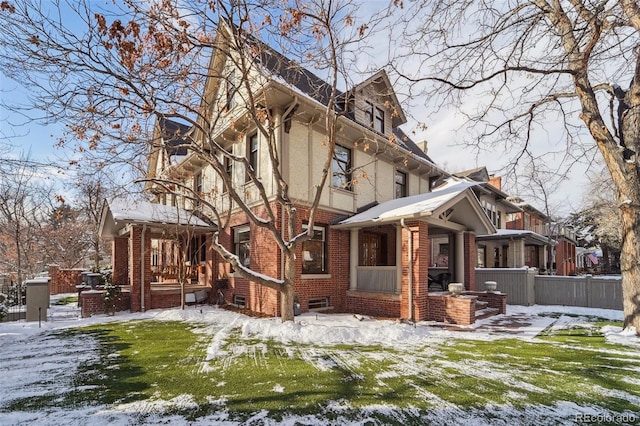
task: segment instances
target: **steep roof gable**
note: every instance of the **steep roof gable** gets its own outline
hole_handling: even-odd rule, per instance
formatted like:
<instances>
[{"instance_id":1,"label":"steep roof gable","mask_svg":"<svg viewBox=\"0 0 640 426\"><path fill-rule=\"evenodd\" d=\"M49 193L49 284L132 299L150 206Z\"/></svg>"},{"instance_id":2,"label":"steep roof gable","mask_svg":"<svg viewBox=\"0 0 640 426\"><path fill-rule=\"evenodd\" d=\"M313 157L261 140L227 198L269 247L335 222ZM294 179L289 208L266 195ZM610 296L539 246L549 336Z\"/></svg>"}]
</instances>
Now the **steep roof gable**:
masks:
<instances>
[{"instance_id":1,"label":"steep roof gable","mask_svg":"<svg viewBox=\"0 0 640 426\"><path fill-rule=\"evenodd\" d=\"M382 103L388 103L393 112L392 117L392 124L394 128L406 123L407 121L405 114L401 107L387 73L384 69L381 69L367 79L356 85L351 89L347 91L348 96L355 96L355 94L361 91L366 91L367 88L371 88L381 102Z\"/></svg>"}]
</instances>

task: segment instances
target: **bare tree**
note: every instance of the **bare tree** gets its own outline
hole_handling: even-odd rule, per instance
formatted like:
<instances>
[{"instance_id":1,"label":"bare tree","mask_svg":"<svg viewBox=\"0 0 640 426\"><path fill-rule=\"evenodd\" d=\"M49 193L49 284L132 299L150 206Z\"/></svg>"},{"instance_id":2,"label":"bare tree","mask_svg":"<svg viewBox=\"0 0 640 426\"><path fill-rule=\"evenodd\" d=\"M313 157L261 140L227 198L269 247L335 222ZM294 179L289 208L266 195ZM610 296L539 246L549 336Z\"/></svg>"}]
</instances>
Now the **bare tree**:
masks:
<instances>
[{"instance_id":1,"label":"bare tree","mask_svg":"<svg viewBox=\"0 0 640 426\"><path fill-rule=\"evenodd\" d=\"M396 70L403 75L415 94L426 95L438 105L459 105L475 128L475 137L468 141L479 147L510 153L514 161L527 157L539 160L545 151L565 157L564 168L579 160L592 161L596 152L601 154L615 186L623 236L621 265L624 296L624 326L634 326L640 334L640 225L640 174L638 170L638 155L640 147L640 7L635 0L603 1L568 1L534 0L529 2L511 1L494 2L441 0L433 2L411 3L406 11L395 9L392 13L408 17L395 27L393 43L400 43L395 62ZM542 145L543 140L551 140L551 146ZM413 65L410 73L403 67Z\"/></svg>"},{"instance_id":2,"label":"bare tree","mask_svg":"<svg viewBox=\"0 0 640 426\"><path fill-rule=\"evenodd\" d=\"M28 156L24 156L24 163L13 162L0 168L0 233L2 241L0 247L2 262L2 269L16 274L17 283L22 283L26 278L34 275L42 265L43 258L40 248L41 230L42 224L46 222L48 213L51 209L53 201L52 185L34 168Z\"/></svg>"},{"instance_id":3,"label":"bare tree","mask_svg":"<svg viewBox=\"0 0 640 426\"><path fill-rule=\"evenodd\" d=\"M99 269L101 265L101 260L105 252L104 243L99 233L101 214L103 203L106 198L113 195L115 190L110 185L109 180L103 170L96 167L93 174L86 173L79 173L76 185L76 199L75 203L80 211L80 216L87 227L86 239L90 248L92 253L93 267Z\"/></svg>"},{"instance_id":4,"label":"bare tree","mask_svg":"<svg viewBox=\"0 0 640 426\"><path fill-rule=\"evenodd\" d=\"M602 166L590 174L590 189L584 199L584 207L570 216L570 222L577 232L579 246L592 249L599 247L602 251L603 257L603 272L614 272L619 270L618 261L622 244L620 216L617 205L615 192L607 171Z\"/></svg>"},{"instance_id":5,"label":"bare tree","mask_svg":"<svg viewBox=\"0 0 640 426\"><path fill-rule=\"evenodd\" d=\"M275 277L262 274L243 264L236 254L216 237L213 247L242 277L280 292L282 320L293 320L295 252L304 241L312 237L315 214L330 171L336 139L337 122L342 111L336 106L339 81L346 81L344 57L354 43L366 36L374 22L356 23L351 2L317 0L276 3L264 0L155 2L126 0L121 9L97 10L93 2L78 1L73 6L57 1L45 5L35 0L5 0L0 4L7 23L0 31L0 58L5 66L4 72L15 79L29 84L39 105L47 110L49 117L67 123L70 137L60 143L75 141L77 151L106 165L124 161L139 172L147 170L147 154L165 148L158 138L150 137L155 126L167 119L177 120L190 129L181 146L177 145L173 149L187 148L203 163L211 167L223 181L234 208L240 209L257 228L266 232L283 257L284 270L282 276ZM327 150L322 174L317 181L311 203L308 231L299 233L294 202L289 198L289 178L283 175L277 135L286 123L278 120L271 107L269 98L260 89L260 79L285 75L301 77L325 106L316 119L324 122ZM275 187L269 189L252 166L249 156L230 150L217 134L218 124L225 119L219 108L221 86L242 98L243 111L234 126L240 136L249 125L255 127L268 145L269 166ZM219 203L220 194L204 194L195 189L184 174L150 174L143 178L157 198L174 194L214 219L222 232L230 229L228 209ZM260 208L250 205L245 195L245 185L234 182L226 167L230 164L244 173L257 190ZM326 77L326 82L312 76L299 66L295 67L270 47L275 45L309 63ZM233 76L224 74L210 58L222 53L238 72ZM286 217L284 227L278 217Z\"/></svg>"}]
</instances>

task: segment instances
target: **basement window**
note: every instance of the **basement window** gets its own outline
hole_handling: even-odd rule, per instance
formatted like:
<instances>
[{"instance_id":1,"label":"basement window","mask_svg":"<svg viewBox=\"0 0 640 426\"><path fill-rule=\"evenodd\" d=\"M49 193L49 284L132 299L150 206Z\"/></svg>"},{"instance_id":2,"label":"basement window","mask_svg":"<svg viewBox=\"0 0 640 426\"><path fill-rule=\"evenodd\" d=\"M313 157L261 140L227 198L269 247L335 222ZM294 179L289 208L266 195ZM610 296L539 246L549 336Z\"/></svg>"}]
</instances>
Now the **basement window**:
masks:
<instances>
[{"instance_id":1,"label":"basement window","mask_svg":"<svg viewBox=\"0 0 640 426\"><path fill-rule=\"evenodd\" d=\"M234 295L233 300L233 304L236 305L241 308L245 308L246 306L246 300L245 296L238 295Z\"/></svg>"},{"instance_id":2,"label":"basement window","mask_svg":"<svg viewBox=\"0 0 640 426\"><path fill-rule=\"evenodd\" d=\"M309 299L308 303L309 309L309 310L326 308L330 306L329 303L329 298L327 297L322 297L318 298Z\"/></svg>"}]
</instances>

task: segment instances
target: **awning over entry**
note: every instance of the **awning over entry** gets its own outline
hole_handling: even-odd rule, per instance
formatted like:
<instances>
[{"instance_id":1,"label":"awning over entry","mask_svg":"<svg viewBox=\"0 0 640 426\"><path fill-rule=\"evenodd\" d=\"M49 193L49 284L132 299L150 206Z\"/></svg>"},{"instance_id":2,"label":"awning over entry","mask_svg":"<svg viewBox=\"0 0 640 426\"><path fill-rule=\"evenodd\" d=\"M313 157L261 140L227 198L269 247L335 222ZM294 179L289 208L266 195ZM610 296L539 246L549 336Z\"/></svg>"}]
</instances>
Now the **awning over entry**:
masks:
<instances>
[{"instance_id":1,"label":"awning over entry","mask_svg":"<svg viewBox=\"0 0 640 426\"><path fill-rule=\"evenodd\" d=\"M153 230L182 232L189 229L196 233L211 232L217 229L214 223L209 223L196 215L196 213L177 207L141 201L131 201L119 198L105 201L102 209L99 233L102 237L122 236L126 232L128 225L148 225Z\"/></svg>"},{"instance_id":2,"label":"awning over entry","mask_svg":"<svg viewBox=\"0 0 640 426\"><path fill-rule=\"evenodd\" d=\"M482 209L478 200L471 188L479 183L451 178L442 185L431 192L387 201L376 205L365 211L342 220L332 227L340 229L359 228L399 222L403 219L408 220L422 220L430 224L447 229L472 231L478 234L492 234L497 231Z\"/></svg>"}]
</instances>

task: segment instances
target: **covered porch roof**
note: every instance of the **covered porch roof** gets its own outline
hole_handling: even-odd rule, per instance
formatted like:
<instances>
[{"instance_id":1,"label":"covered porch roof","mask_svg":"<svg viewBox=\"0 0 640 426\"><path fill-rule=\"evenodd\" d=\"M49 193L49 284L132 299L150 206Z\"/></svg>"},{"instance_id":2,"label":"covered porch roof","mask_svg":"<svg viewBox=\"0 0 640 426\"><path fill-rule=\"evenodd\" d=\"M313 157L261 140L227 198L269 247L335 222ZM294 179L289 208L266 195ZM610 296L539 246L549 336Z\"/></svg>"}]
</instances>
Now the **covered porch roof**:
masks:
<instances>
[{"instance_id":1,"label":"covered porch roof","mask_svg":"<svg viewBox=\"0 0 640 426\"><path fill-rule=\"evenodd\" d=\"M427 222L430 226L434 226L448 230L467 231L472 231L478 234L492 234L497 231L482 209L478 200L471 188L479 184L455 178L450 178L442 185L431 192L387 201L376 205L362 212L342 220L331 227L339 229L359 228L399 222L403 220L421 220Z\"/></svg>"},{"instance_id":2,"label":"covered porch roof","mask_svg":"<svg viewBox=\"0 0 640 426\"><path fill-rule=\"evenodd\" d=\"M556 241L545 236L532 231L525 230L505 229L498 229L496 233L488 235L477 235L475 240L479 241L512 240L515 239L523 239L526 245L544 246L550 244L555 245Z\"/></svg>"},{"instance_id":3,"label":"covered porch roof","mask_svg":"<svg viewBox=\"0 0 640 426\"><path fill-rule=\"evenodd\" d=\"M188 229L192 232L198 233L211 232L217 229L216 225L208 222L197 216L195 212L176 207L143 201L131 201L120 198L105 201L102 208L99 232L102 237L111 237L124 236L128 234L130 225L148 225L151 232L161 234L168 231L173 232L183 232Z\"/></svg>"}]
</instances>

